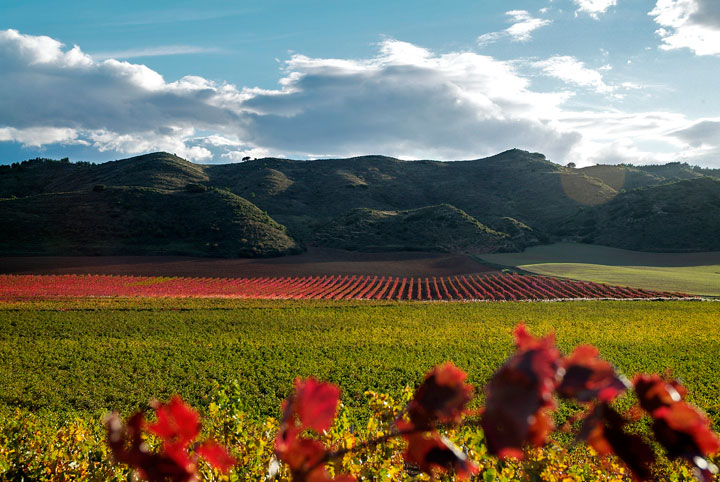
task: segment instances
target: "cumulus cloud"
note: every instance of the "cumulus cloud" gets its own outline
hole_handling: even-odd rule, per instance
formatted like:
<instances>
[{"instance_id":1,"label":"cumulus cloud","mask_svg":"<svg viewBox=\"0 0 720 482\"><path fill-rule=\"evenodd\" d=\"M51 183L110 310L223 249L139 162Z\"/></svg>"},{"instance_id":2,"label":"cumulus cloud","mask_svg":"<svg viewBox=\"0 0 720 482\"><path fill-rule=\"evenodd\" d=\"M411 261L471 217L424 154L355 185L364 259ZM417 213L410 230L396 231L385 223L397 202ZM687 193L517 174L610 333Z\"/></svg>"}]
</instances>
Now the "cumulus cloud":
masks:
<instances>
[{"instance_id":1,"label":"cumulus cloud","mask_svg":"<svg viewBox=\"0 0 720 482\"><path fill-rule=\"evenodd\" d=\"M14 30L0 31L0 82L3 86L3 94L0 98L0 127L5 129L2 139L15 141L31 146L78 140L92 145L101 151L110 150L131 154L162 149L183 154L196 161L209 158L207 149L190 147L186 142L197 129L215 129L224 125L232 125L236 131L241 129L242 122L236 109L230 108L241 102L242 94L233 86L221 85L196 77L188 77L169 83L158 73L145 66L112 59L96 61L76 46L69 49L51 37L24 35Z\"/></svg>"},{"instance_id":2,"label":"cumulus cloud","mask_svg":"<svg viewBox=\"0 0 720 482\"><path fill-rule=\"evenodd\" d=\"M614 92L615 88L605 83L602 74L595 70L585 67L584 63L571 56L555 56L548 59L534 62L533 66L542 70L544 74L558 79L570 84L590 88L599 93L609 93ZM608 70L608 67L601 67L602 70Z\"/></svg>"},{"instance_id":3,"label":"cumulus cloud","mask_svg":"<svg viewBox=\"0 0 720 482\"><path fill-rule=\"evenodd\" d=\"M46 144L52 144L56 143L67 144L83 144L87 145L87 142L78 139L78 132L74 129L66 128L44 127L33 127L22 129L18 129L11 127L0 127L0 142L5 141L9 141L21 143L25 147L40 147Z\"/></svg>"},{"instance_id":4,"label":"cumulus cloud","mask_svg":"<svg viewBox=\"0 0 720 482\"><path fill-rule=\"evenodd\" d=\"M686 142L692 147L699 148L709 146L720 146L720 119L703 119L686 128L681 129L671 133L671 135Z\"/></svg>"},{"instance_id":5,"label":"cumulus cloud","mask_svg":"<svg viewBox=\"0 0 720 482\"><path fill-rule=\"evenodd\" d=\"M500 39L509 37L512 41L527 41L531 39L532 32L544 26L551 24L551 20L536 18L532 17L527 10L513 10L506 13L513 22L511 26L504 30L497 32L492 32L479 36L477 40L478 44L482 46L496 41Z\"/></svg>"},{"instance_id":6,"label":"cumulus cloud","mask_svg":"<svg viewBox=\"0 0 720 482\"><path fill-rule=\"evenodd\" d=\"M532 92L528 80L518 75L510 64L470 52L438 55L413 45L389 39L382 44L379 56L368 60L315 59L295 54L287 63L282 91L257 93L243 104L253 112L248 130L251 142L260 145L270 145L287 152L303 152L309 155L352 155L371 152L410 158L462 158L471 153L484 156L513 145L541 150L552 156L562 156L577 139L579 134L564 131L549 118L565 98L565 94Z\"/></svg>"},{"instance_id":7,"label":"cumulus cloud","mask_svg":"<svg viewBox=\"0 0 720 482\"><path fill-rule=\"evenodd\" d=\"M660 48L667 50L687 48L691 50L697 55L720 55L720 3L716 0L658 0L656 6L649 14L654 17L655 22L662 27L656 31L663 42Z\"/></svg>"},{"instance_id":8,"label":"cumulus cloud","mask_svg":"<svg viewBox=\"0 0 720 482\"><path fill-rule=\"evenodd\" d=\"M605 13L609 8L617 4L617 0L572 0L577 6L576 14L581 13L585 13L596 19L599 19L599 14Z\"/></svg>"},{"instance_id":9,"label":"cumulus cloud","mask_svg":"<svg viewBox=\"0 0 720 482\"><path fill-rule=\"evenodd\" d=\"M575 93L569 90L543 92L533 91L529 78L516 71L515 63L472 52L437 53L410 43L385 38L373 57L362 59L313 58L296 54L283 64L281 81L276 89L240 87L189 75L171 83L147 66L111 59L95 60L76 46L69 48L49 37L23 35L11 29L0 33L0 83L4 88L0 101L0 142L15 142L35 147L51 144L81 144L97 150L134 154L162 149L199 162L234 162L246 157L337 157L376 153L405 158L464 159L488 156L513 147L542 152L559 162L572 160L580 165L596 162L641 162L700 158L720 146L720 139L709 135L700 142L694 138L709 128L676 113L656 112L631 114L613 110L582 112L570 109L567 102ZM580 86L603 92L625 87L606 84L601 75L573 57L553 57L535 66L573 86Z\"/></svg>"}]
</instances>

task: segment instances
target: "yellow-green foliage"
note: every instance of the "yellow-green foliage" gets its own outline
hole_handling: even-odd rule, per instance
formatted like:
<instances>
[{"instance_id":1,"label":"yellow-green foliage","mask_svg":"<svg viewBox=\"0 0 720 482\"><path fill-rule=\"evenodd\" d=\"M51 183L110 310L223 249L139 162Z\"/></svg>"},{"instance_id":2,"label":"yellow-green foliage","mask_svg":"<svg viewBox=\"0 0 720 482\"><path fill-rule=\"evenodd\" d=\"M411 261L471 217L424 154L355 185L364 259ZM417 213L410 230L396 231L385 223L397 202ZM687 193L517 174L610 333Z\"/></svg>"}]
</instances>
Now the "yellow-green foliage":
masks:
<instances>
[{"instance_id":1,"label":"yellow-green foliage","mask_svg":"<svg viewBox=\"0 0 720 482\"><path fill-rule=\"evenodd\" d=\"M395 413L409 396L405 386L418 384L433 365L450 359L469 373L469 381L480 388L512 350L512 328L524 321L534 334L556 331L560 348L567 353L580 343L592 343L625 374L673 371L689 387L689 399L707 411L717 428L720 420L720 359L719 302L437 303L198 300L95 299L4 303L0 307L0 461L1 479L23 480L10 474L24 473L27 480L126 480L127 471L107 465L100 420L104 411L114 409L128 413L154 397L165 400L177 392L206 415L206 432L229 446L242 463L231 480L261 480L267 472L282 399L290 393L295 376L314 376L340 385L343 405L336 427L327 434L327 442L337 448L358 443L388 430L389 413ZM529 453L524 463L500 463L485 454L480 431L468 428L448 433L449 438L464 446L484 469L480 480L622 480L621 466L597 459L583 447L571 448L565 437L543 450ZM403 480L400 442L345 457L343 469L371 480ZM663 480L688 480L686 468L666 465ZM561 424L578 408L563 405L556 420Z\"/></svg>"},{"instance_id":2,"label":"yellow-green foliage","mask_svg":"<svg viewBox=\"0 0 720 482\"><path fill-rule=\"evenodd\" d=\"M397 396L405 384L416 385L433 365L449 360L468 372L470 382L481 387L512 350L512 329L522 321L535 333L556 332L560 348L567 353L582 342L597 345L602 356L616 364L628 376L641 372L663 373L669 368L689 386L691 400L707 411L716 425L720 420L720 357L719 302L632 302L496 303L344 302L201 300L122 300L100 299L17 303L0 305L0 406L38 410L100 413L114 409L128 411L145 405L151 398L166 399L176 392L194 406L207 407L214 379L224 384L236 379L241 387L241 409L254 421L279 415L279 404L290 393L295 376L312 376L338 384L343 391L343 401L359 419L369 415L360 395L369 389Z\"/></svg>"},{"instance_id":3,"label":"yellow-green foliage","mask_svg":"<svg viewBox=\"0 0 720 482\"><path fill-rule=\"evenodd\" d=\"M54 416L41 416L19 410L0 412L0 480L67 481L128 481L131 474L129 468L112 463L105 445L101 417L69 417L66 421ZM431 477L403 464L404 441L399 437L381 444L367 446L368 441L391 433L393 421L410 399L413 390L406 386L398 398L370 391L364 396L371 413L366 422L358 424L351 421L346 407L341 405L334 426L319 438L330 450L351 449L347 454L329 465L331 472L353 474L358 480L429 481ZM555 441L540 449L527 449L524 460L501 461L487 454L481 430L471 423L458 428L441 430L443 434L463 449L481 469L475 480L505 482L515 480L561 482L588 481L631 481L627 470L615 457L599 457L593 450L582 445L568 447ZM288 469L274 458L274 440L279 422L272 417L260 422L248 420L238 406L240 388L236 383L216 390L203 420L204 434L225 445L238 462L229 474L221 474L204 462L200 462L202 480L227 482L265 480L290 481ZM692 481L692 472L684 464L665 461L656 469L656 477L663 480ZM151 437L147 441L150 448L157 448L159 442ZM451 475L442 475L435 480L454 481Z\"/></svg>"}]
</instances>

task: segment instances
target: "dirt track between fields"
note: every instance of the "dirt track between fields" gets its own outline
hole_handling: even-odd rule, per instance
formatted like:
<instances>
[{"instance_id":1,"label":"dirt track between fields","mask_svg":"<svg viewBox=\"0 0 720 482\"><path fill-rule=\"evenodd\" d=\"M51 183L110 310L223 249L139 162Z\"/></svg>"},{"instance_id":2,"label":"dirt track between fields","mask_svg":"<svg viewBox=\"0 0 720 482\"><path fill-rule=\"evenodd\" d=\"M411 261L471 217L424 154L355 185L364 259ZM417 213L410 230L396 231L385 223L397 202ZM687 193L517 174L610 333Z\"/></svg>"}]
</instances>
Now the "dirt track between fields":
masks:
<instances>
[{"instance_id":1,"label":"dirt track between fields","mask_svg":"<svg viewBox=\"0 0 720 482\"><path fill-rule=\"evenodd\" d=\"M302 255L263 259L228 259L170 256L107 256L85 257L0 257L0 274L91 274L153 276L212 277L310 276L315 275L362 275L422 277L429 276L444 276L497 271L464 255L420 252L364 253L330 249L312 248Z\"/></svg>"}]
</instances>

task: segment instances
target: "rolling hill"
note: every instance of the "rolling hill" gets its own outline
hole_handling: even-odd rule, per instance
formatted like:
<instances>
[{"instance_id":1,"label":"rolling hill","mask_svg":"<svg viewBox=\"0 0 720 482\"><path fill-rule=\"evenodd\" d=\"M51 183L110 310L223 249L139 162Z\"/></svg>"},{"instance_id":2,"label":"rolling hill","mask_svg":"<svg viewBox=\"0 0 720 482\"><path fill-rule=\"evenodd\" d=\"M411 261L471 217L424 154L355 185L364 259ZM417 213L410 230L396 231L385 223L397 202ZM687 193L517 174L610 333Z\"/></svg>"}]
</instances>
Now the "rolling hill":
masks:
<instances>
[{"instance_id":1,"label":"rolling hill","mask_svg":"<svg viewBox=\"0 0 720 482\"><path fill-rule=\"evenodd\" d=\"M302 250L300 245L287 234L284 228L251 203L229 192L214 190L198 193L179 191L166 191L143 187L108 187L102 190L43 194L0 201L0 251L6 254L72 254L76 255L165 254L229 257L262 257L296 253Z\"/></svg>"},{"instance_id":2,"label":"rolling hill","mask_svg":"<svg viewBox=\"0 0 720 482\"><path fill-rule=\"evenodd\" d=\"M452 252L483 252L518 249L511 243L509 235L496 232L480 223L473 217L451 205L442 205L399 211L383 211L359 208L334 220L318 230L312 240L313 245L363 251L434 251L438 250Z\"/></svg>"},{"instance_id":3,"label":"rolling hill","mask_svg":"<svg viewBox=\"0 0 720 482\"><path fill-rule=\"evenodd\" d=\"M709 251L720 250L720 179L701 177L640 189L636 189L622 193L602 206L582 212L567 228L567 232L582 236L584 242L635 250L668 252Z\"/></svg>"},{"instance_id":4,"label":"rolling hill","mask_svg":"<svg viewBox=\"0 0 720 482\"><path fill-rule=\"evenodd\" d=\"M362 250L410 248L439 251L480 252L519 250L527 246L557 241L582 241L641 250L718 250L717 185L717 170L701 169L678 163L662 166L594 166L577 170L550 162L541 154L513 149L488 158L466 161L405 161L383 156L308 161L268 158L226 165L196 165L168 153L155 153L97 165L37 159L0 167L0 248L4 254L168 253L213 256L265 256L291 254L306 245ZM669 228L674 222L683 232Z\"/></svg>"}]
</instances>

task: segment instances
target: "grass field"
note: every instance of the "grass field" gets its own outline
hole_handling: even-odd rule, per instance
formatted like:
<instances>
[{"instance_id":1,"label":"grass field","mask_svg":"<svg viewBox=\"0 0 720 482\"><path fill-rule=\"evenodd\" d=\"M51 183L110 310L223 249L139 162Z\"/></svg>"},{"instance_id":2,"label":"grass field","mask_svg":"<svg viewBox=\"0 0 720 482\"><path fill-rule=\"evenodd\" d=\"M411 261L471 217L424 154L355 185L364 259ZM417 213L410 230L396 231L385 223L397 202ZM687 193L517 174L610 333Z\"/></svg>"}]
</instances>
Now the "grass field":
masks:
<instances>
[{"instance_id":1,"label":"grass field","mask_svg":"<svg viewBox=\"0 0 720 482\"><path fill-rule=\"evenodd\" d=\"M638 252L593 245L569 243L560 243L551 245L531 247L520 253L485 254L481 256L483 260L499 265L516 267L532 273L627 286L652 290L675 291L707 296L720 296L720 252L694 253L656 253Z\"/></svg>"},{"instance_id":2,"label":"grass field","mask_svg":"<svg viewBox=\"0 0 720 482\"><path fill-rule=\"evenodd\" d=\"M289 393L295 376L313 376L340 384L345 404L363 417L365 389L398 394L405 385L415 385L433 365L449 359L468 371L471 383L482 385L512 350L511 330L519 322L525 322L538 335L555 329L560 347L566 351L581 343L593 343L625 373L674 371L690 388L690 399L706 410L717 425L720 420L720 378L720 332L717 328L720 304L712 302L620 302L604 301L540 303L463 303L284 301L253 301L194 299L78 299L63 301L31 301L0 304L0 405L37 411L98 413L110 409L130 410L155 397L165 399L177 391L196 406L206 406L215 380L224 383L237 379L241 388L241 405L251 418L279 415L279 403Z\"/></svg>"}]
</instances>

